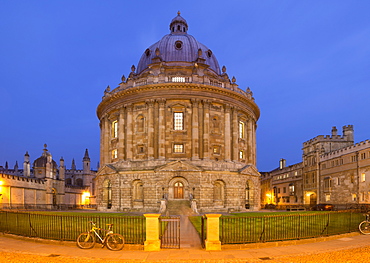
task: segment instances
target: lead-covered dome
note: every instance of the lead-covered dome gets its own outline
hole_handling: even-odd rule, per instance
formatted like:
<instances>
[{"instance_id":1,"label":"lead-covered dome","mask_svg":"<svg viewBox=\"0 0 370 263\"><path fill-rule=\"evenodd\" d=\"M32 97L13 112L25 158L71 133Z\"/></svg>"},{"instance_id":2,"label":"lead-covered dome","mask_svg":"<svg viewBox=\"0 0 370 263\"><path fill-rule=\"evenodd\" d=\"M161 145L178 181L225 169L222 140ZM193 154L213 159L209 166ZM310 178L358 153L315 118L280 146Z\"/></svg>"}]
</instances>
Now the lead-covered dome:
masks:
<instances>
[{"instance_id":1,"label":"lead-covered dome","mask_svg":"<svg viewBox=\"0 0 370 263\"><path fill-rule=\"evenodd\" d=\"M170 23L170 34L166 35L160 40L145 50L138 64L136 73L139 74L146 70L153 61L153 59L159 58L165 62L183 62L187 62L191 63L196 61L198 58L202 58L203 63L209 66L209 68L219 75L220 75L220 68L216 57L210 49L198 41L191 35L187 34L188 26L186 20L181 16L179 11L178 14Z\"/></svg>"}]
</instances>

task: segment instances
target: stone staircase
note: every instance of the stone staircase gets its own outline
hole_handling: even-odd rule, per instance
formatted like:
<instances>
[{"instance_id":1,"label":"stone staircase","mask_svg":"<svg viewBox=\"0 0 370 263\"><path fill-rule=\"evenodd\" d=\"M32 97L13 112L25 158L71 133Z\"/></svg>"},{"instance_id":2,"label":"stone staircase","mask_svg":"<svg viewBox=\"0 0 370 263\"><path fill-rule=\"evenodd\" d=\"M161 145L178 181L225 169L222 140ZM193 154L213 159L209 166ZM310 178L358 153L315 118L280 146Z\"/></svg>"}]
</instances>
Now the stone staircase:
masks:
<instances>
[{"instance_id":1,"label":"stone staircase","mask_svg":"<svg viewBox=\"0 0 370 263\"><path fill-rule=\"evenodd\" d=\"M190 206L190 201L188 200L168 200L167 202L167 206L166 215L192 215L193 213L193 212Z\"/></svg>"}]
</instances>

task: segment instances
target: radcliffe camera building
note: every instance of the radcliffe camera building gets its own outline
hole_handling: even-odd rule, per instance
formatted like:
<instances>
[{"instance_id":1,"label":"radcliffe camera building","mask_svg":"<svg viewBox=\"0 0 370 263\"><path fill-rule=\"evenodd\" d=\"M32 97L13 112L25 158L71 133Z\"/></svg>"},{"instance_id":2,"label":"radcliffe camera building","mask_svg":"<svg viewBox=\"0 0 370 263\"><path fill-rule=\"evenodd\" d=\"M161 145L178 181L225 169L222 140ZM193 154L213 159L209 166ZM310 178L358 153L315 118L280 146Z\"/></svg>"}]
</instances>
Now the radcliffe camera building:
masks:
<instances>
[{"instance_id":1,"label":"radcliffe camera building","mask_svg":"<svg viewBox=\"0 0 370 263\"><path fill-rule=\"evenodd\" d=\"M230 78L224 65L221 69L213 51L188 34L188 24L179 12L169 25L170 32L144 51L136 67L132 66L131 71L127 78L123 76L120 85L113 89L107 88L97 110L101 130L100 147L100 162L101 166L96 179L97 206L99 210L120 211L158 211L162 200L173 202L181 200L194 200L199 211L239 211L247 209L257 210L260 206L260 176L256 167L256 125L260 112L249 88L245 91L239 88L234 77Z\"/></svg>"}]
</instances>

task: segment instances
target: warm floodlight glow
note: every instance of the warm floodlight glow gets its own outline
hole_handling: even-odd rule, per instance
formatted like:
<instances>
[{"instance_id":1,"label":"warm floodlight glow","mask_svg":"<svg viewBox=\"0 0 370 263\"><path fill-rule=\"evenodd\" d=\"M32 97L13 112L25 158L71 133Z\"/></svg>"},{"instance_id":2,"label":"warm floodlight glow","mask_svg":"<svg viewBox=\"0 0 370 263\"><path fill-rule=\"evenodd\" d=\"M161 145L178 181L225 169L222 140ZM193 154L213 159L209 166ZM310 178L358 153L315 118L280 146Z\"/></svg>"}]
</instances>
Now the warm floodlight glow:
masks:
<instances>
[{"instance_id":1,"label":"warm floodlight glow","mask_svg":"<svg viewBox=\"0 0 370 263\"><path fill-rule=\"evenodd\" d=\"M83 192L82 197L82 204L86 204L86 205L90 203L90 193L88 192Z\"/></svg>"}]
</instances>

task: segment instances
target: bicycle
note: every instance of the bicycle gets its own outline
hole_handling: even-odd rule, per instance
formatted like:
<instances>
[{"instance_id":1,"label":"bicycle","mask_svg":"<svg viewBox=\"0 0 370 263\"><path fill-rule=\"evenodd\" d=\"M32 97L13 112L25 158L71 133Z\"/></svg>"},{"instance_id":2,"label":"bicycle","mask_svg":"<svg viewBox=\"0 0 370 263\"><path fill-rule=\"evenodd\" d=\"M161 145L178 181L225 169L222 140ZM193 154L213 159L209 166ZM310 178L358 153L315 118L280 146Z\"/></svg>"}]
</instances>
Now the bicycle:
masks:
<instances>
[{"instance_id":1,"label":"bicycle","mask_svg":"<svg viewBox=\"0 0 370 263\"><path fill-rule=\"evenodd\" d=\"M359 229L361 233L366 235L370 234L370 215L369 213L364 216L366 216L366 220L361 222L359 225Z\"/></svg>"},{"instance_id":2,"label":"bicycle","mask_svg":"<svg viewBox=\"0 0 370 263\"><path fill-rule=\"evenodd\" d=\"M124 237L121 235L117 233L113 233L112 226L113 228L113 224L107 224L110 228L107 230L96 227L96 225L93 221L88 222L91 223L92 227L88 232L84 232L80 234L77 238L77 246L82 249L89 249L94 247L96 242L96 236L102 244L102 248L106 245L108 249L115 251L121 250L124 246ZM105 236L102 237L97 231L101 231L105 232Z\"/></svg>"}]
</instances>

